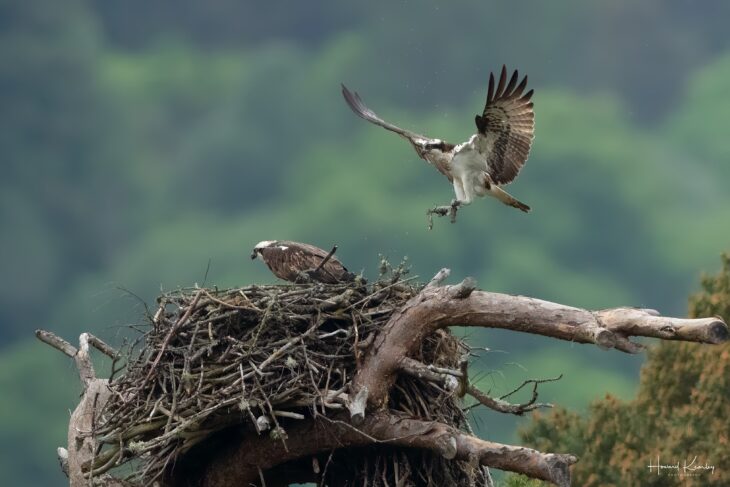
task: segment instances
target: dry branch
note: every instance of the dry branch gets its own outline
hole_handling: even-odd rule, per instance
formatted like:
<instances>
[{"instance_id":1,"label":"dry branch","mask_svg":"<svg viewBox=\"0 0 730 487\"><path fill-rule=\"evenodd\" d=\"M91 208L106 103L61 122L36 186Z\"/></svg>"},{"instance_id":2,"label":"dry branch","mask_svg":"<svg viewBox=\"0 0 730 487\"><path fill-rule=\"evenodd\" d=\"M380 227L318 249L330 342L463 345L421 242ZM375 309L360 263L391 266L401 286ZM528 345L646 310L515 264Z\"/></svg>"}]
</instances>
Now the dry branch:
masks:
<instances>
[{"instance_id":1,"label":"dry branch","mask_svg":"<svg viewBox=\"0 0 730 487\"><path fill-rule=\"evenodd\" d=\"M86 333L80 335L78 349L53 333L43 330L36 330L36 336L42 341L50 345L75 360L83 388L81 400L71 415L68 430L68 448L58 448L57 452L62 471L67 475L71 487L81 487L91 485L91 473L83 469L84 465L93 462L97 449L97 440L96 433L100 416L111 395L107 379L97 379L89 352L89 344L93 346L104 353L113 357L118 354L112 348L93 335ZM124 482L110 476L94 475L94 485L105 487L124 487Z\"/></svg>"},{"instance_id":2,"label":"dry branch","mask_svg":"<svg viewBox=\"0 0 730 487\"><path fill-rule=\"evenodd\" d=\"M400 366L400 371L410 376L418 378L422 380L434 382L442 385L448 391L455 391L459 387L460 381L465 378L460 371L438 367L431 365L427 365L405 356L401 361Z\"/></svg>"},{"instance_id":3,"label":"dry branch","mask_svg":"<svg viewBox=\"0 0 730 487\"><path fill-rule=\"evenodd\" d=\"M387 445L427 450L447 459L486 466L521 473L562 486L570 485L569 466L578 460L572 455L547 454L528 448L518 447L482 440L443 423L410 419L382 411L368 416L364 422L356 427L344 416L331 418L318 417L289 429L289 439L286 446L279 442L272 442L263 437L252 435L246 438L236 447L218 456L207 468L204 486L234 487L255 482L259 476L259 469L268 470L281 463L331 449L361 447L368 445Z\"/></svg>"},{"instance_id":4,"label":"dry branch","mask_svg":"<svg viewBox=\"0 0 730 487\"><path fill-rule=\"evenodd\" d=\"M632 335L717 344L728 338L728 327L720 318L684 319L660 317L650 310L630 308L618 308L593 312L533 298L480 291L474 291L475 283L469 278L454 286L437 286L447 274L442 270L422 291L394 313L376 338L373 346L354 379L351 394L353 398L363 390L367 390L368 404L375 409L384 407L390 390L400 368L402 358L412 356L422 339L437 330L452 326L467 326L500 328L524 332L581 343L593 343L605 349L613 348L634 354L643 348L628 339Z\"/></svg>"},{"instance_id":5,"label":"dry branch","mask_svg":"<svg viewBox=\"0 0 730 487\"><path fill-rule=\"evenodd\" d=\"M467 393L477 400L479 404L483 405L499 412L512 414L520 416L527 412L541 408L551 408L553 404L537 402L538 396L538 385L542 383L560 380L562 375L558 377L538 380L534 379L527 380L511 392L498 398L491 397L472 385L467 386ZM503 400L512 395L524 387L529 384L533 384L533 388L531 397L527 402L519 404L513 404Z\"/></svg>"},{"instance_id":6,"label":"dry branch","mask_svg":"<svg viewBox=\"0 0 730 487\"><path fill-rule=\"evenodd\" d=\"M515 390L532 385L532 398L520 405L506 401L511 393L496 399L469 384L467 370L469 347L446 330L453 325L502 328L631 352L642 349L628 338L635 336L714 343L727 339L727 326L718 318L689 320L662 317L653 311L629 308L589 311L531 298L478 291L472 278L453 286L442 286L450 271L444 268L422 288L405 279L405 263L393 269L386 261L381 267L390 274L369 285L360 280L336 285L307 284L248 287L228 290L198 289L182 290L162 295L141 351L127 358L123 372L111 380L97 378L89 356L90 345L117 361L121 354L91 334L81 334L79 349L49 332L37 331L37 337L75 360L85 391L70 421L68 450L59 449L59 459L73 486L89 485L89 476L103 485L175 485L180 479L202 485L286 485L298 479L341 485L344 479L380 479L393 485L416 486L425 477L434 485L489 485L488 466L522 473L560 485L569 485L569 468L575 457L498 444L476 438L470 433L461 397L469 394L481 404L504 413L520 414L547 405L537 402L537 385L548 380L528 380ZM108 473L135 459L129 477L119 481ZM295 480L288 472L304 462L306 466ZM348 448L371 448L350 456ZM202 467L187 459L205 457Z\"/></svg>"},{"instance_id":7,"label":"dry branch","mask_svg":"<svg viewBox=\"0 0 730 487\"><path fill-rule=\"evenodd\" d=\"M427 365L405 356L400 362L399 371L410 376L439 384L447 391L451 392L458 391L463 387L464 391L460 396L467 394L476 399L477 403L499 412L520 415L539 408L550 408L553 404L537 402L538 394L538 384L560 380L562 376L546 379L531 379L526 381L509 393L498 398L492 397L483 392L473 385L468 384L468 378L463 371ZM529 384L533 384L532 396L526 403L514 404L504 400L506 398L514 394ZM363 422L367 395L362 393L368 389L361 389L358 396L353 403L357 403L359 414L351 414L351 418L355 424ZM350 406L350 412L354 411Z\"/></svg>"}]
</instances>

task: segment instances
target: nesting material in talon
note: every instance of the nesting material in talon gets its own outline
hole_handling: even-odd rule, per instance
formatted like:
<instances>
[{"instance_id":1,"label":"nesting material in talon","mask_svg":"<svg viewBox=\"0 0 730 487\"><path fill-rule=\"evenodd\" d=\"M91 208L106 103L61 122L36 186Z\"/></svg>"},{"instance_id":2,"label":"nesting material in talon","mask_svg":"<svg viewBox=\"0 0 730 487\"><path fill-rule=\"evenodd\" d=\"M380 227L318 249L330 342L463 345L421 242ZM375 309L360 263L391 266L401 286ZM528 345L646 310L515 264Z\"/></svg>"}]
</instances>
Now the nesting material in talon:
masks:
<instances>
[{"instance_id":1,"label":"nesting material in talon","mask_svg":"<svg viewBox=\"0 0 730 487\"><path fill-rule=\"evenodd\" d=\"M451 206L437 206L427 211L427 213L431 215L444 216L448 215L452 208Z\"/></svg>"},{"instance_id":2,"label":"nesting material in talon","mask_svg":"<svg viewBox=\"0 0 730 487\"><path fill-rule=\"evenodd\" d=\"M454 200L451 205L450 212L449 210L451 224L456 222L456 216L458 209L461 204L462 203L458 200Z\"/></svg>"}]
</instances>

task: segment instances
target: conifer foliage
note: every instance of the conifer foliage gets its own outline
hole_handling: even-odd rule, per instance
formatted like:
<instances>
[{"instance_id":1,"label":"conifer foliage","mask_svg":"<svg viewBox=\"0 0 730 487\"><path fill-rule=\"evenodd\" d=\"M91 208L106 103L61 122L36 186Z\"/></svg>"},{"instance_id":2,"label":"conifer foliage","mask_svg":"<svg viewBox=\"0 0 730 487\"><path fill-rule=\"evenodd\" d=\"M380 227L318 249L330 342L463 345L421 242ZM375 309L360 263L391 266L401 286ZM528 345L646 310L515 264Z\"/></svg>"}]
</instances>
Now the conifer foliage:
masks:
<instances>
[{"instance_id":1,"label":"conifer foliage","mask_svg":"<svg viewBox=\"0 0 730 487\"><path fill-rule=\"evenodd\" d=\"M642 370L639 390L635 400L626 403L610 395L592 404L586 417L562 408L543 415L536 414L531 425L521 432L522 439L530 446L549 451L572 451L581 459L573 468L574 484L588 487L634 485L665 487L679 485L725 486L730 484L730 354L730 343L709 347L695 344L664 341L649 351L649 359ZM722 256L722 270L716 275L702 277L702 291L690 298L690 313L691 317L718 315L727 320L730 316L730 253ZM657 469L657 464L676 467Z\"/></svg>"}]
</instances>

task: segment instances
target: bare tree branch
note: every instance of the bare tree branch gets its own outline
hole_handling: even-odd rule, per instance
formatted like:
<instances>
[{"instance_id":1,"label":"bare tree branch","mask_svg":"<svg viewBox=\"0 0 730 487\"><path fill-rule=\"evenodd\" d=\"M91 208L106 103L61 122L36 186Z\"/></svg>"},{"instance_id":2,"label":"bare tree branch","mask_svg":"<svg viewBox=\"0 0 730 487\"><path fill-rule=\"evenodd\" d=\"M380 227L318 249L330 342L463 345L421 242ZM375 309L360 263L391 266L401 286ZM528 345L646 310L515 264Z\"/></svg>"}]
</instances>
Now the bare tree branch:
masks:
<instances>
[{"instance_id":1,"label":"bare tree branch","mask_svg":"<svg viewBox=\"0 0 730 487\"><path fill-rule=\"evenodd\" d=\"M443 268L438 271L426 286L425 289L429 289L437 287L442 285L443 281L448 278L451 272L449 268Z\"/></svg>"},{"instance_id":2,"label":"bare tree branch","mask_svg":"<svg viewBox=\"0 0 730 487\"><path fill-rule=\"evenodd\" d=\"M36 337L43 342L55 348L75 360L78 371L84 387L87 387L90 382L96 378L95 372L89 356L89 344L91 335L87 333L80 334L80 345L78 349L65 340L59 337L53 333L45 330L38 329L35 333ZM102 343L101 340L96 339Z\"/></svg>"},{"instance_id":3,"label":"bare tree branch","mask_svg":"<svg viewBox=\"0 0 730 487\"><path fill-rule=\"evenodd\" d=\"M541 379L530 379L525 381L519 386L512 391L498 398L491 397L472 385L468 386L467 392L481 404L494 410L500 412L518 415L522 415L526 412L540 408L550 408L554 405L547 403L538 403L538 385L542 383L560 380L563 374L555 378ZM519 404L513 404L506 401L504 399L514 394L529 384L533 384L532 396L527 402Z\"/></svg>"},{"instance_id":4,"label":"bare tree branch","mask_svg":"<svg viewBox=\"0 0 730 487\"><path fill-rule=\"evenodd\" d=\"M35 330L36 337L43 342L53 347L72 358L76 355L77 351L76 347L75 347L65 340L59 337L53 333L42 329Z\"/></svg>"},{"instance_id":5,"label":"bare tree branch","mask_svg":"<svg viewBox=\"0 0 730 487\"><path fill-rule=\"evenodd\" d=\"M88 473L84 473L83 466L92 462L96 453L96 439L94 434L97 424L98 415L110 397L111 393L108 387L108 379L97 379L89 352L89 344L109 355L116 355L116 351L94 336L87 333L80 334L78 349L51 332L37 329L36 335L39 339L74 359L84 388L81 400L71 415L69 422L67 448L58 448L57 453L62 469L69 479L70 487L85 487L92 484ZM94 476L94 485L105 487L122 487L125 483L110 476Z\"/></svg>"},{"instance_id":6,"label":"bare tree branch","mask_svg":"<svg viewBox=\"0 0 730 487\"><path fill-rule=\"evenodd\" d=\"M470 296L473 291L476 290L477 284L476 280L471 277L467 277L460 283L456 285L449 287L449 292L450 296L454 299L464 299Z\"/></svg>"},{"instance_id":7,"label":"bare tree branch","mask_svg":"<svg viewBox=\"0 0 730 487\"><path fill-rule=\"evenodd\" d=\"M334 245L327 255L325 257L314 270L312 274L315 274L330 260L337 250L339 246L335 245Z\"/></svg>"},{"instance_id":8,"label":"bare tree branch","mask_svg":"<svg viewBox=\"0 0 730 487\"><path fill-rule=\"evenodd\" d=\"M207 466L203 476L203 486L231 487L245 485L258 480L260 470L265 471L285 462L335 448L343 448L383 443L398 446L430 450L450 459L469 461L477 460L478 464L524 474L534 478L545 480L561 487L570 485L569 466L576 462L577 458L571 455L543 453L532 449L501 444L482 440L441 423L404 418L381 411L368 416L359 427L353 426L344 416L339 419L328 419L323 416L299 423L287 430L288 438L286 446L281 442L272 441L265 437L252 434L234 448L218 456Z\"/></svg>"},{"instance_id":9,"label":"bare tree branch","mask_svg":"<svg viewBox=\"0 0 730 487\"><path fill-rule=\"evenodd\" d=\"M382 408L404 357L409 357L427 335L438 329L453 326L468 326L500 328L529 333L581 343L594 343L603 348L615 348L624 352L635 353L641 350L641 346L629 340L629 336L641 336L708 343L720 343L728 338L727 325L719 318L687 319L669 318L658 316L650 310L619 308L593 312L533 298L472 290L476 284L467 280L455 286L438 286L446 273L443 269L422 291L392 315L389 321L375 339L353 381L352 397L364 387L368 388L368 404L375 409Z\"/></svg>"},{"instance_id":10,"label":"bare tree branch","mask_svg":"<svg viewBox=\"0 0 730 487\"><path fill-rule=\"evenodd\" d=\"M193 301L185 313L170 328L165 340L160 348L147 377L145 378L144 382L146 383L152 375L154 370L158 364L169 342L180 326L186 322L190 317L192 313L196 308L203 293L202 289L197 292Z\"/></svg>"},{"instance_id":11,"label":"bare tree branch","mask_svg":"<svg viewBox=\"0 0 730 487\"><path fill-rule=\"evenodd\" d=\"M459 379L463 378L463 374L459 371L442 368L424 364L408 357L404 357L401 361L400 366L400 370L404 373L413 377L439 384L447 391L455 391L459 386Z\"/></svg>"},{"instance_id":12,"label":"bare tree branch","mask_svg":"<svg viewBox=\"0 0 730 487\"><path fill-rule=\"evenodd\" d=\"M644 348L629 338L638 336L716 344L728 339L727 325L719 318L686 319L663 317L653 310L626 308L591 311L527 297L478 291L472 277L456 285L442 286L450 271L444 268L417 294L410 288L401 289L400 270L391 283L364 297L349 288L312 300L311 308L334 317L367 303L371 310L392 293L400 297L396 304L372 311L382 318L363 341L358 344L357 323L353 317L354 344L347 330L322 331L321 339L343 335L348 339L321 357L350 357L340 351L350 349L356 356L357 369L327 367L304 356L304 362L323 408L309 417L302 408L312 405L311 400L272 405L265 394L259 417L262 427L238 428L243 435L201 466L196 485L289 485L290 477L269 482L269 470L286 462L341 448L380 444L434 451L445 458L469 462L469 471L480 466L517 472L564 487L570 484L569 466L578 460L572 455L554 454L482 440L447 424L396 415L387 409L390 392L398 375L402 373L433 383L452 393L450 397L438 390L438 397L450 400L468 394L481 404L498 411L520 415L547 404L537 403L539 383L558 379L529 380L497 399L469 384L466 357L456 365L461 349L451 345L450 368L424 363L437 359L423 354L422 345L434 331L453 326L501 328L634 353ZM67 449L58 449L59 460L73 487L95 484L116 487L124 483L104 473L118 465L132 448L118 443L110 431L99 431L98 417L111 396L107 379L97 379L89 352L90 345L115 360L119 352L91 334L81 334L78 349L53 333L37 330L39 339L74 359L84 388L82 399L70 418ZM166 350L181 346L174 339L194 316L198 320L192 332L188 352L194 342L200 322L207 326L210 342L214 337L208 314L197 311L213 301L225 305L219 317L229 317L230 307L238 314L239 300L231 304L213 299L209 292L199 289L172 318L164 319L164 305L153 321L161 334L150 360L139 370L141 378L130 383L146 385L157 369ZM250 361L251 371L221 368L242 396L226 397L226 404L244 404L247 377L257 378L273 375L274 365L315 333L323 322L318 321L293 338L276 341L264 360ZM121 432L135 435L143 428L153 431L181 415L174 396L171 404L152 401L153 388L146 399L153 405L150 415ZM183 431L197 414L202 421L214 407L199 412L191 402L184 420L177 419L179 424L155 439L160 444ZM521 404L512 404L505 399L532 384L532 398ZM187 448L201 441L215 429L231 425L222 421L195 433ZM325 390L319 390L311 370L327 371ZM170 475L167 460L178 457L169 453L166 461L157 465L160 475ZM181 368L183 374L202 356L192 354ZM185 381L171 381L168 390L181 391ZM339 376L335 391L329 388L331 374ZM265 421L272 434L261 434ZM213 300L200 302L203 291ZM461 413L461 404L454 403L453 411ZM252 309L260 311L266 306L261 302ZM200 361L200 382L205 375ZM256 417L248 410L255 425Z\"/></svg>"},{"instance_id":13,"label":"bare tree branch","mask_svg":"<svg viewBox=\"0 0 730 487\"><path fill-rule=\"evenodd\" d=\"M537 402L538 394L537 389L539 384L546 382L559 380L562 376L546 379L531 379L525 381L513 391L498 398L494 398L483 392L473 385L468 383L468 379L462 371L442 368L424 364L411 358L405 357L400 364L400 371L413 377L438 384L447 391L454 392L458 390L462 382L466 382L465 391L479 402L475 405L482 405L499 412L520 415L532 410L540 408L550 408L553 404ZM523 404L513 404L504 400L506 398L520 390L529 384L533 384L532 398Z\"/></svg>"},{"instance_id":14,"label":"bare tree branch","mask_svg":"<svg viewBox=\"0 0 730 487\"><path fill-rule=\"evenodd\" d=\"M99 338L92 334L88 334L88 340L89 344L98 350L106 355L110 358L114 359L119 356L119 352Z\"/></svg>"},{"instance_id":15,"label":"bare tree branch","mask_svg":"<svg viewBox=\"0 0 730 487\"><path fill-rule=\"evenodd\" d=\"M658 338L666 340L673 340L717 344L728 340L728 328L722 319L718 317L691 319L659 316L658 312L654 310L631 308L617 308L599 311L596 313L598 321L613 332L626 336L641 336Z\"/></svg>"}]
</instances>

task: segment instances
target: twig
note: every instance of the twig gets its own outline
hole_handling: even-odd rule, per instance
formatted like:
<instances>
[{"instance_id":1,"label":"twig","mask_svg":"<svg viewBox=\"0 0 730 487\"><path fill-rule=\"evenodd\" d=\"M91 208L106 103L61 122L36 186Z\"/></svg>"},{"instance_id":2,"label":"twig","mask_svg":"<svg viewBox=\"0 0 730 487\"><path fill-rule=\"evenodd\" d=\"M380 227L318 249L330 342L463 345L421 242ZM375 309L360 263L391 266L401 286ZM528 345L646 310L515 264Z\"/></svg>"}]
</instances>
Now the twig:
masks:
<instances>
[{"instance_id":1,"label":"twig","mask_svg":"<svg viewBox=\"0 0 730 487\"><path fill-rule=\"evenodd\" d=\"M274 416L283 417L300 420L303 420L307 417L302 414L287 411L273 410L273 412Z\"/></svg>"},{"instance_id":2,"label":"twig","mask_svg":"<svg viewBox=\"0 0 730 487\"><path fill-rule=\"evenodd\" d=\"M467 388L467 393L473 397L478 401L475 405L470 406L464 409L467 411L480 404L499 412L512 414L520 416L529 411L540 408L551 408L554 406L549 403L537 403L538 394L537 393L537 383L535 383L532 396L530 400L521 404L513 404L503 400L504 396L498 398L494 398L489 396L471 384ZM545 382L549 380L558 380L560 377L552 379L544 380L538 382Z\"/></svg>"},{"instance_id":3,"label":"twig","mask_svg":"<svg viewBox=\"0 0 730 487\"><path fill-rule=\"evenodd\" d=\"M119 352L94 335L88 333L89 344L112 359L118 358Z\"/></svg>"},{"instance_id":4,"label":"twig","mask_svg":"<svg viewBox=\"0 0 730 487\"><path fill-rule=\"evenodd\" d=\"M203 288L196 293L196 294L192 302L182 317L180 317L170 329L164 340L156 357L149 369L149 371L143 382L143 386L150 379L172 337L181 325L185 323L195 309L200 298L203 293Z\"/></svg>"},{"instance_id":5,"label":"twig","mask_svg":"<svg viewBox=\"0 0 730 487\"><path fill-rule=\"evenodd\" d=\"M380 458L374 453L365 469L388 485L407 477L421 460L417 448L435 451L424 474L444 468L457 472L476 472L486 463L502 469L523 451L502 444L494 449L448 426L465 423L466 416L457 397L463 391L489 407L518 414L546 405L537 402L537 384L553 379L528 381L500 398L491 397L468 383L467 362L460 357L469 349L445 329L454 325L498 327L626 350L637 346L628 340L633 334L702 341L722 339L725 326L719 319L675 320L659 317L645 310L623 309L592 312L530 298L478 291L468 279L457 285L443 286L449 271L440 272L422 289L401 278L402 265L371 286L354 288L344 284L265 285L226 290L189 289L163 294L153 325L136 341L145 347L129 356L134 347L124 347L125 369L111 384L95 378L89 355L89 345L118 356L112 347L97 346L94 335L81 335L79 349L48 333L43 341L74 358L87 388L86 410L79 410L77 419L97 417L98 423L82 429L79 437L88 444L105 445L83 465L84 475L133 460L129 478L142 486L184 469L170 469L191 447L205 441L215 432L236 424L258 439L245 445L252 456L256 445L265 445L266 461L255 463L264 475L272 458L271 438L253 431L258 417L265 417L277 439L288 433L290 454L299 454L297 432L305 430L305 446L318 456L356 437L355 446L371 442L416 449L414 455ZM535 460L533 474L541 475L567 464L570 457L526 454ZM533 398L522 404L509 404L506 399L532 383ZM77 472L83 469L69 439L69 469ZM92 403L91 389L110 396L107 406ZM332 438L319 440L316 425L325 425ZM402 416L388 415L388 407L400 411ZM431 419L413 424L412 417ZM251 482L261 483L257 470ZM355 465L365 466L365 459L358 458ZM207 478L207 485L224 485ZM443 463L454 457L464 462ZM247 468L238 462L232 469Z\"/></svg>"},{"instance_id":6,"label":"twig","mask_svg":"<svg viewBox=\"0 0 730 487\"><path fill-rule=\"evenodd\" d=\"M43 342L53 347L72 358L76 355L77 351L76 347L75 347L68 342L49 331L39 329L35 331L36 337Z\"/></svg>"},{"instance_id":7,"label":"twig","mask_svg":"<svg viewBox=\"0 0 730 487\"><path fill-rule=\"evenodd\" d=\"M538 385L544 383L549 382L553 382L562 379L563 375L561 374L556 377L543 379L527 379L521 384L510 392L499 397L499 399L505 399L511 396L520 390L528 384L533 384L533 393L537 394L536 393Z\"/></svg>"},{"instance_id":8,"label":"twig","mask_svg":"<svg viewBox=\"0 0 730 487\"><path fill-rule=\"evenodd\" d=\"M335 245L334 245L330 251L326 256L313 271L313 274L315 274L320 270L321 270L324 265L330 260L337 250L339 246Z\"/></svg>"},{"instance_id":9,"label":"twig","mask_svg":"<svg viewBox=\"0 0 730 487\"><path fill-rule=\"evenodd\" d=\"M311 334L321 326L322 322L321 320L317 320L305 333L299 336L294 338L286 344L279 348L258 366L258 369L262 371L271 363L285 353L285 352Z\"/></svg>"}]
</instances>

